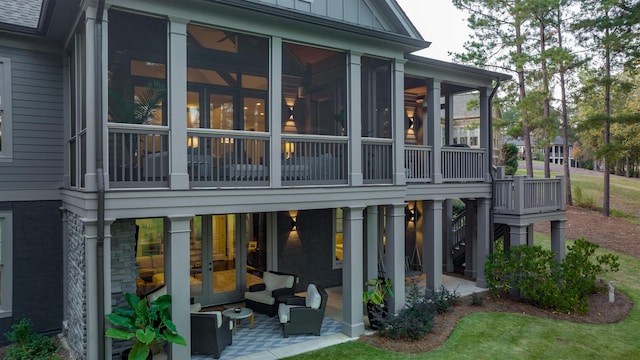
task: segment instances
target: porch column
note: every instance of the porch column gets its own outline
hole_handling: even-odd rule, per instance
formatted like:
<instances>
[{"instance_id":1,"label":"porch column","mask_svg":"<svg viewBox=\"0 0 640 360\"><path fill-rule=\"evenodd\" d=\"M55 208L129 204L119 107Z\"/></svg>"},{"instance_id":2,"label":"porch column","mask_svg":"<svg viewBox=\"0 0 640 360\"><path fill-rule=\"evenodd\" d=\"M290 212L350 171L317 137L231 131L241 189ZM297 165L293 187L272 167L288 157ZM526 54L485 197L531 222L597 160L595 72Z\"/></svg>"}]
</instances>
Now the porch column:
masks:
<instances>
[{"instance_id":1,"label":"porch column","mask_svg":"<svg viewBox=\"0 0 640 360\"><path fill-rule=\"evenodd\" d=\"M343 317L342 332L351 337L356 337L364 333L364 324L363 319L364 309L362 299L362 293L364 284L363 273L363 213L364 207L351 207L343 209L344 220L343 237L343 268L342 272L343 294Z\"/></svg>"},{"instance_id":2,"label":"porch column","mask_svg":"<svg viewBox=\"0 0 640 360\"><path fill-rule=\"evenodd\" d=\"M170 162L169 166L170 174L169 182L171 190L180 190L189 189L189 176L187 170L187 127L185 111L187 107L187 31L186 27L188 20L170 16L168 25L169 55L167 73L168 84L167 89L168 100L169 124L171 128L169 145Z\"/></svg>"},{"instance_id":3,"label":"porch column","mask_svg":"<svg viewBox=\"0 0 640 360\"><path fill-rule=\"evenodd\" d=\"M440 125L441 109L440 101L441 95L441 81L436 79L431 78L426 81L427 90L426 101L422 104L427 103L426 117L427 121L423 125L425 130L424 133L423 143L432 147L433 160L432 163L432 183L442 183L441 150L441 123Z\"/></svg>"},{"instance_id":4,"label":"porch column","mask_svg":"<svg viewBox=\"0 0 640 360\"><path fill-rule=\"evenodd\" d=\"M351 51L348 55L348 72L349 76L348 97L351 100L347 102L348 112L348 135L350 139L348 145L349 157L352 161L349 161L349 184L352 186L361 186L363 183L362 164L361 117L361 59L362 53Z\"/></svg>"},{"instance_id":5,"label":"porch column","mask_svg":"<svg viewBox=\"0 0 640 360\"><path fill-rule=\"evenodd\" d=\"M520 246L527 245L527 235L528 225L509 225L510 239L510 247Z\"/></svg>"},{"instance_id":6,"label":"porch column","mask_svg":"<svg viewBox=\"0 0 640 360\"><path fill-rule=\"evenodd\" d=\"M534 224L529 224L527 227L527 239L526 244L529 246L533 246L534 244Z\"/></svg>"},{"instance_id":7,"label":"porch column","mask_svg":"<svg viewBox=\"0 0 640 360\"><path fill-rule=\"evenodd\" d=\"M392 130L394 144L393 148L394 160L394 176L393 183L396 185L404 185L406 182L406 175L404 167L404 145L405 137L404 127L405 121L404 108L404 66L407 61L406 59L399 59L394 59L393 68L392 104L393 114L392 119L396 120L392 121L393 127L393 132Z\"/></svg>"},{"instance_id":8,"label":"porch column","mask_svg":"<svg viewBox=\"0 0 640 360\"><path fill-rule=\"evenodd\" d=\"M190 283L189 279L190 275L189 271L190 255L190 221L193 217L193 215L168 216L167 237L165 241L165 284L167 287L167 293L172 296L171 313L171 317L177 328L178 333L187 340L187 347L171 343L169 345L169 349L170 359L189 359L191 355L190 346Z\"/></svg>"},{"instance_id":9,"label":"porch column","mask_svg":"<svg viewBox=\"0 0 640 360\"><path fill-rule=\"evenodd\" d=\"M477 213L478 209L476 200L469 200L465 201L467 218L465 226L467 229L465 243L465 269L464 276L472 279L477 277L478 269L475 268L475 255L478 250L478 230Z\"/></svg>"},{"instance_id":10,"label":"porch column","mask_svg":"<svg viewBox=\"0 0 640 360\"><path fill-rule=\"evenodd\" d=\"M95 118L96 114L96 98L95 93L97 84L96 73L97 60L95 51L96 41L96 18L97 8L89 5L86 9L86 19L84 23L84 40L82 45L85 69L83 73L85 85L88 93L85 99L84 113L79 116L85 116L86 119L92 119L92 121L86 121L86 138L90 141L96 139L97 131ZM97 189L96 158L96 147L92 141L85 148L84 159L86 170L84 175L85 187L85 191L94 193ZM105 136L102 138L108 138L105 119L102 123ZM109 30L103 27L103 34ZM104 44L106 37L103 37ZM107 57L106 52L103 57ZM104 93L105 98L107 93ZM75 164L70 165L75 167ZM107 180L106 184L110 183Z\"/></svg>"},{"instance_id":11,"label":"porch column","mask_svg":"<svg viewBox=\"0 0 640 360\"><path fill-rule=\"evenodd\" d=\"M97 248L97 223L95 219L82 219L84 227L85 251L84 258L88 260L85 263L85 284L86 298L85 302L86 310L86 359L98 359L101 340L105 336L100 332L98 318L99 314L98 307L98 300L97 257L98 253Z\"/></svg>"},{"instance_id":12,"label":"porch column","mask_svg":"<svg viewBox=\"0 0 640 360\"><path fill-rule=\"evenodd\" d=\"M390 278L392 283L392 287L395 296L389 300L389 310L391 314L396 314L404 307L405 299L405 236L405 210L406 203L387 206L386 219L387 230L386 234L385 263L387 272L386 277Z\"/></svg>"},{"instance_id":13,"label":"porch column","mask_svg":"<svg viewBox=\"0 0 640 360\"><path fill-rule=\"evenodd\" d=\"M442 272L453 272L454 268L452 251L453 243L453 234L451 225L453 217L452 206L452 199L448 199L443 202L443 211L442 222L443 236L442 234L443 242L442 251L443 257L443 263Z\"/></svg>"},{"instance_id":14,"label":"porch column","mask_svg":"<svg viewBox=\"0 0 640 360\"><path fill-rule=\"evenodd\" d=\"M488 150L492 148L490 127L491 121L491 115L489 111L490 106L489 101L490 101L489 96L491 92L491 88L483 87L479 89L480 95L480 106L479 115L480 119L479 132L480 141L479 142L480 148L484 150L485 162L482 164L484 176L484 181L490 183L491 179L490 171L492 162L492 153Z\"/></svg>"},{"instance_id":15,"label":"porch column","mask_svg":"<svg viewBox=\"0 0 640 360\"><path fill-rule=\"evenodd\" d=\"M103 290L103 309L102 313L106 315L112 312L112 297L113 289L112 291L111 262L111 242L112 238L111 231L111 226L115 219L105 219L104 224L104 236L102 256L103 260L103 277L104 281ZM113 339L108 337L104 337L104 352L106 360L112 358L112 343ZM105 322L108 322L105 317Z\"/></svg>"},{"instance_id":16,"label":"porch column","mask_svg":"<svg viewBox=\"0 0 640 360\"><path fill-rule=\"evenodd\" d=\"M378 241L379 237L378 224L378 217L379 215L378 206L368 206L366 209L367 213L366 222L367 229L366 252L366 280L378 278Z\"/></svg>"},{"instance_id":17,"label":"porch column","mask_svg":"<svg viewBox=\"0 0 640 360\"><path fill-rule=\"evenodd\" d=\"M480 287L486 287L486 280L484 274L484 269L487 255L490 253L492 236L491 235L492 228L490 220L491 208L491 199L483 198L477 200L477 241L476 264L476 285Z\"/></svg>"},{"instance_id":18,"label":"porch column","mask_svg":"<svg viewBox=\"0 0 640 360\"><path fill-rule=\"evenodd\" d=\"M282 93L282 38L273 36L271 39L271 66L269 79L270 93L270 118L271 125L270 160L270 183L273 188L281 188L281 160L282 149L281 145L282 125L282 106L275 104L283 104Z\"/></svg>"},{"instance_id":19,"label":"porch column","mask_svg":"<svg viewBox=\"0 0 640 360\"><path fill-rule=\"evenodd\" d=\"M436 290L441 287L442 283L442 212L443 208L442 204L442 200L432 200L428 201L423 201L424 214L425 218L423 222L423 271L426 275L426 289Z\"/></svg>"},{"instance_id":20,"label":"porch column","mask_svg":"<svg viewBox=\"0 0 640 360\"><path fill-rule=\"evenodd\" d=\"M561 262L565 257L566 248L565 244L566 232L566 220L560 220L556 221L551 221L551 250L557 254L555 258L556 262Z\"/></svg>"}]
</instances>

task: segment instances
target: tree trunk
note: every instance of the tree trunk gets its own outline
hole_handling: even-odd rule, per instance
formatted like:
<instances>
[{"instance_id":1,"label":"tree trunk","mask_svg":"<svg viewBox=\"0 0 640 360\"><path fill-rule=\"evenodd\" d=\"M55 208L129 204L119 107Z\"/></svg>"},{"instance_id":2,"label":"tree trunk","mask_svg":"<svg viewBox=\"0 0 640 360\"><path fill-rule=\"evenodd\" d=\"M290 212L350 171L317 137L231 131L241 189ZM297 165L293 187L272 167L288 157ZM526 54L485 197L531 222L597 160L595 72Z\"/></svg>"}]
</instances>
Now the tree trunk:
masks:
<instances>
[{"instance_id":1,"label":"tree trunk","mask_svg":"<svg viewBox=\"0 0 640 360\"><path fill-rule=\"evenodd\" d=\"M611 64L610 45L606 43L605 48L605 114L606 116L604 134L604 144L607 148L610 143L610 119L611 111L610 107L611 87L610 81L611 79ZM605 155L604 164L603 209L603 215L610 216L610 165ZM605 31L605 37L609 39L610 33L608 27ZM608 10L606 14L608 17Z\"/></svg>"},{"instance_id":2,"label":"tree trunk","mask_svg":"<svg viewBox=\"0 0 640 360\"><path fill-rule=\"evenodd\" d=\"M516 61L516 71L518 75L519 99L521 102L525 100L526 96L524 66L521 62L521 56L523 52L522 45L522 37L521 32L522 22L519 15L516 14L515 26L516 42L516 53L518 58ZM527 176L533 177L532 153L531 140L528 123L527 114L523 109L522 118L523 136L524 138L526 166Z\"/></svg>"},{"instance_id":3,"label":"tree trunk","mask_svg":"<svg viewBox=\"0 0 640 360\"><path fill-rule=\"evenodd\" d=\"M566 65L563 60L560 69L561 106L563 139L563 146L564 150L563 155L563 165L565 181L565 194L566 198L565 201L567 205L572 205L572 197L570 175L568 127L567 101L566 98L566 87L565 74L567 70ZM558 40L558 45L561 50L563 49L562 36L561 15L562 13L559 7L557 12L558 18L557 24Z\"/></svg>"}]
</instances>

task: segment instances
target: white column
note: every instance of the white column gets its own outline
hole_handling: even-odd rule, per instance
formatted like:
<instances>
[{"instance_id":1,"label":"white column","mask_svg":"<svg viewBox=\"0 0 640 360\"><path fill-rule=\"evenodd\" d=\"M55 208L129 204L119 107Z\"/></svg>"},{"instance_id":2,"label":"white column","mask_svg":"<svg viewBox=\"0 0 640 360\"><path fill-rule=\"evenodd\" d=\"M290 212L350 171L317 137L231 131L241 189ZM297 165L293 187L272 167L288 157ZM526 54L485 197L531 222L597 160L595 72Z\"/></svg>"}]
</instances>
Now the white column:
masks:
<instances>
[{"instance_id":1,"label":"white column","mask_svg":"<svg viewBox=\"0 0 640 360\"><path fill-rule=\"evenodd\" d=\"M170 136L170 162L169 166L170 174L170 186L172 190L189 189L189 178L187 170L187 124L186 119L187 99L187 33L186 26L189 20L169 17L169 35L168 88L168 92Z\"/></svg>"},{"instance_id":2,"label":"white column","mask_svg":"<svg viewBox=\"0 0 640 360\"><path fill-rule=\"evenodd\" d=\"M393 112L392 120L393 128L392 132L394 144L393 149L394 153L394 184L403 186L406 182L406 175L404 169L404 88L404 65L407 60L403 59L394 59L393 74L392 98L393 100L392 106Z\"/></svg>"},{"instance_id":3,"label":"white column","mask_svg":"<svg viewBox=\"0 0 640 360\"><path fill-rule=\"evenodd\" d=\"M96 146L92 139L96 139L96 123L95 119L96 111L95 92L97 79L95 78L96 70L95 41L96 7L88 7L85 12L84 41L82 45L83 55L85 60L84 64L85 68L83 75L87 91L85 98L84 114L79 115L85 117L86 121L86 138L91 140L86 144L84 158L86 168L86 172L84 176L85 186L85 191L89 192L96 191L97 187L96 168ZM79 167L76 171L80 171Z\"/></svg>"},{"instance_id":4,"label":"white column","mask_svg":"<svg viewBox=\"0 0 640 360\"><path fill-rule=\"evenodd\" d=\"M278 37L271 37L271 66L269 79L270 87L270 121L271 125L270 130L271 134L270 151L270 182L272 187L277 188L281 187L281 155L282 151L281 144L282 120L282 106L279 104L283 104L282 93L282 39Z\"/></svg>"},{"instance_id":5,"label":"white column","mask_svg":"<svg viewBox=\"0 0 640 360\"><path fill-rule=\"evenodd\" d=\"M492 155L489 151L491 145L490 130L491 114L489 114L489 97L491 89L487 88L480 88L480 113L479 142L480 148L484 149L485 160L483 165L484 179L485 182L491 182L490 168L492 161Z\"/></svg>"},{"instance_id":6,"label":"white column","mask_svg":"<svg viewBox=\"0 0 640 360\"><path fill-rule=\"evenodd\" d=\"M366 208L367 214L366 220L367 232L366 252L367 260L366 262L367 268L366 280L374 279L378 277L378 242L379 238L378 223L378 217L379 215L378 206L369 206Z\"/></svg>"},{"instance_id":7,"label":"white column","mask_svg":"<svg viewBox=\"0 0 640 360\"><path fill-rule=\"evenodd\" d=\"M427 97L426 101L427 105L426 121L422 126L426 129L425 134L424 143L432 147L433 160L432 163L432 183L442 183L441 154L441 126L440 122L441 114L441 106L440 102L441 94L441 84L440 80L435 79L427 79Z\"/></svg>"},{"instance_id":8,"label":"white column","mask_svg":"<svg viewBox=\"0 0 640 360\"><path fill-rule=\"evenodd\" d=\"M442 204L442 200L434 200L432 201L423 201L423 206L425 218L423 222L423 271L426 275L426 289L438 290L442 284L442 212L443 208Z\"/></svg>"},{"instance_id":9,"label":"white column","mask_svg":"<svg viewBox=\"0 0 640 360\"><path fill-rule=\"evenodd\" d=\"M103 259L103 277L104 281L103 306L103 313L107 314L111 313L112 304L111 271L111 242L112 238L111 231L111 226L115 219L105 219L104 226ZM105 336L104 347L105 358L108 359L112 357L112 338L106 337ZM105 322L109 322L105 318Z\"/></svg>"},{"instance_id":10,"label":"white column","mask_svg":"<svg viewBox=\"0 0 640 360\"><path fill-rule=\"evenodd\" d=\"M167 235L165 241L165 283L167 287L167 292L172 296L171 317L177 328L177 332L187 340L187 346L178 345L173 343L169 344L170 356L171 359L189 359L191 354L190 345L190 275L189 271L190 255L190 221L194 215L170 216L167 222L168 226Z\"/></svg>"},{"instance_id":11,"label":"white column","mask_svg":"<svg viewBox=\"0 0 640 360\"><path fill-rule=\"evenodd\" d=\"M363 213L364 207L343 208L344 221L343 236L343 269L342 273L343 291L343 333L351 337L356 337L364 333L363 313L364 309L362 295L364 283L363 274Z\"/></svg>"},{"instance_id":12,"label":"white column","mask_svg":"<svg viewBox=\"0 0 640 360\"><path fill-rule=\"evenodd\" d=\"M349 184L352 186L360 186L363 184L362 163L362 151L361 130L362 126L361 103L362 99L361 92L361 53L351 51L348 55L348 71L349 75L348 98L348 128L349 144L348 148L350 161L349 162Z\"/></svg>"},{"instance_id":13,"label":"white column","mask_svg":"<svg viewBox=\"0 0 640 360\"><path fill-rule=\"evenodd\" d=\"M391 314L396 314L404 307L405 299L405 225L405 203L387 206L386 219L387 230L386 234L385 263L387 272L386 276L391 279L393 289L395 296L389 300L389 310Z\"/></svg>"},{"instance_id":14,"label":"white column","mask_svg":"<svg viewBox=\"0 0 640 360\"><path fill-rule=\"evenodd\" d=\"M566 231L566 220L561 220L557 221L551 221L551 250L557 254L555 258L556 262L561 262L565 257L566 249L565 245Z\"/></svg>"},{"instance_id":15,"label":"white column","mask_svg":"<svg viewBox=\"0 0 640 360\"><path fill-rule=\"evenodd\" d=\"M486 287L486 280L484 276L484 268L487 256L490 252L491 244L491 233L492 229L490 220L491 206L491 199L482 198L477 200L477 242L476 265L476 273L477 271L476 282L477 286L482 287Z\"/></svg>"},{"instance_id":16,"label":"white column","mask_svg":"<svg viewBox=\"0 0 640 360\"><path fill-rule=\"evenodd\" d=\"M99 355L100 340L99 337L105 337L100 332L98 318L99 315L98 306L97 259L97 225L95 219L82 219L84 227L85 249L85 284L86 298L85 302L86 310L86 342L87 359L98 359Z\"/></svg>"}]
</instances>

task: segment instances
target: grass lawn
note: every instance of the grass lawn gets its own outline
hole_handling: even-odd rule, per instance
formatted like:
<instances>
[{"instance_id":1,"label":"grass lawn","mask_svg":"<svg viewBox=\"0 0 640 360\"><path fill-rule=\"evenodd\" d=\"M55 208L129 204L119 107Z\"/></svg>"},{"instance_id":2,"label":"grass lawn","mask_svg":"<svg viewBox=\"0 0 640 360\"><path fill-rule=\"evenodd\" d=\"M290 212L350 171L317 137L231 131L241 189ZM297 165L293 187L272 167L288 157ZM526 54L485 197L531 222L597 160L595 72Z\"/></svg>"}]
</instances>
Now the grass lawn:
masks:
<instances>
[{"instance_id":1,"label":"grass lawn","mask_svg":"<svg viewBox=\"0 0 640 360\"><path fill-rule=\"evenodd\" d=\"M461 320L449 339L440 348L427 353L415 355L388 352L354 341L299 355L289 359L460 359L631 359L638 358L640 351L640 309L637 305L640 300L640 284L637 280L640 269L640 259L620 254L620 272L604 275L605 280L612 280L614 285L633 299L635 305L627 318L619 323L602 325L581 324L522 315L502 313L479 313L466 316ZM536 235L536 243L544 247L549 247L548 237ZM598 252L602 254L606 251L599 248Z\"/></svg>"},{"instance_id":2,"label":"grass lawn","mask_svg":"<svg viewBox=\"0 0 640 360\"><path fill-rule=\"evenodd\" d=\"M387 352L356 341L349 342L296 356L289 359L475 359L635 359L640 358L640 304L640 259L619 254L620 260L620 272L605 274L604 279L613 281L615 287L624 292L633 300L635 304L628 317L619 323L603 325L580 324L564 321L546 319L523 315L500 313L478 313L463 317L449 339L439 348L431 352L415 355ZM640 182L612 176L611 181L611 208L618 210L613 213L637 220L640 216ZM581 186L584 195L592 197L597 205L602 206L602 175L594 176L571 174L572 186ZM536 234L536 243L548 249L549 241L547 236ZM542 172L536 172L535 177L542 177ZM599 248L599 254L607 251ZM562 174L553 172L552 176ZM524 171L520 170L519 175L523 175Z\"/></svg>"}]
</instances>

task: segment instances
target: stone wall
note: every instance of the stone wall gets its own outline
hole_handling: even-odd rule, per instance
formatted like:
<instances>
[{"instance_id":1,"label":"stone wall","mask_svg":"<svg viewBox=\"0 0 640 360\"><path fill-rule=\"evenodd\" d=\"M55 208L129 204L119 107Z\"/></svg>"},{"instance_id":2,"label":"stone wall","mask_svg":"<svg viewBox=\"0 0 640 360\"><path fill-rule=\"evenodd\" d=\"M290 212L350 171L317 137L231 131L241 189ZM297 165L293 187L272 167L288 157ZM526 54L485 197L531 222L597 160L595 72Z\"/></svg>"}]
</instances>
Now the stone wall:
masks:
<instances>
[{"instance_id":1,"label":"stone wall","mask_svg":"<svg viewBox=\"0 0 640 360\"><path fill-rule=\"evenodd\" d=\"M86 357L87 345L87 333L86 329L87 317L86 290L86 269L84 225L80 217L73 213L69 212L67 220L68 234L68 268L68 305L67 334L68 342L74 357L78 359L83 359Z\"/></svg>"},{"instance_id":2,"label":"stone wall","mask_svg":"<svg viewBox=\"0 0 640 360\"><path fill-rule=\"evenodd\" d=\"M111 295L112 307L126 307L126 303L124 299L124 293L136 293L136 285L137 271L135 253L135 241L136 227L134 219L122 219L114 222L111 226ZM131 347L131 342L117 341L113 340L112 351L114 355L119 354L124 350Z\"/></svg>"}]
</instances>

